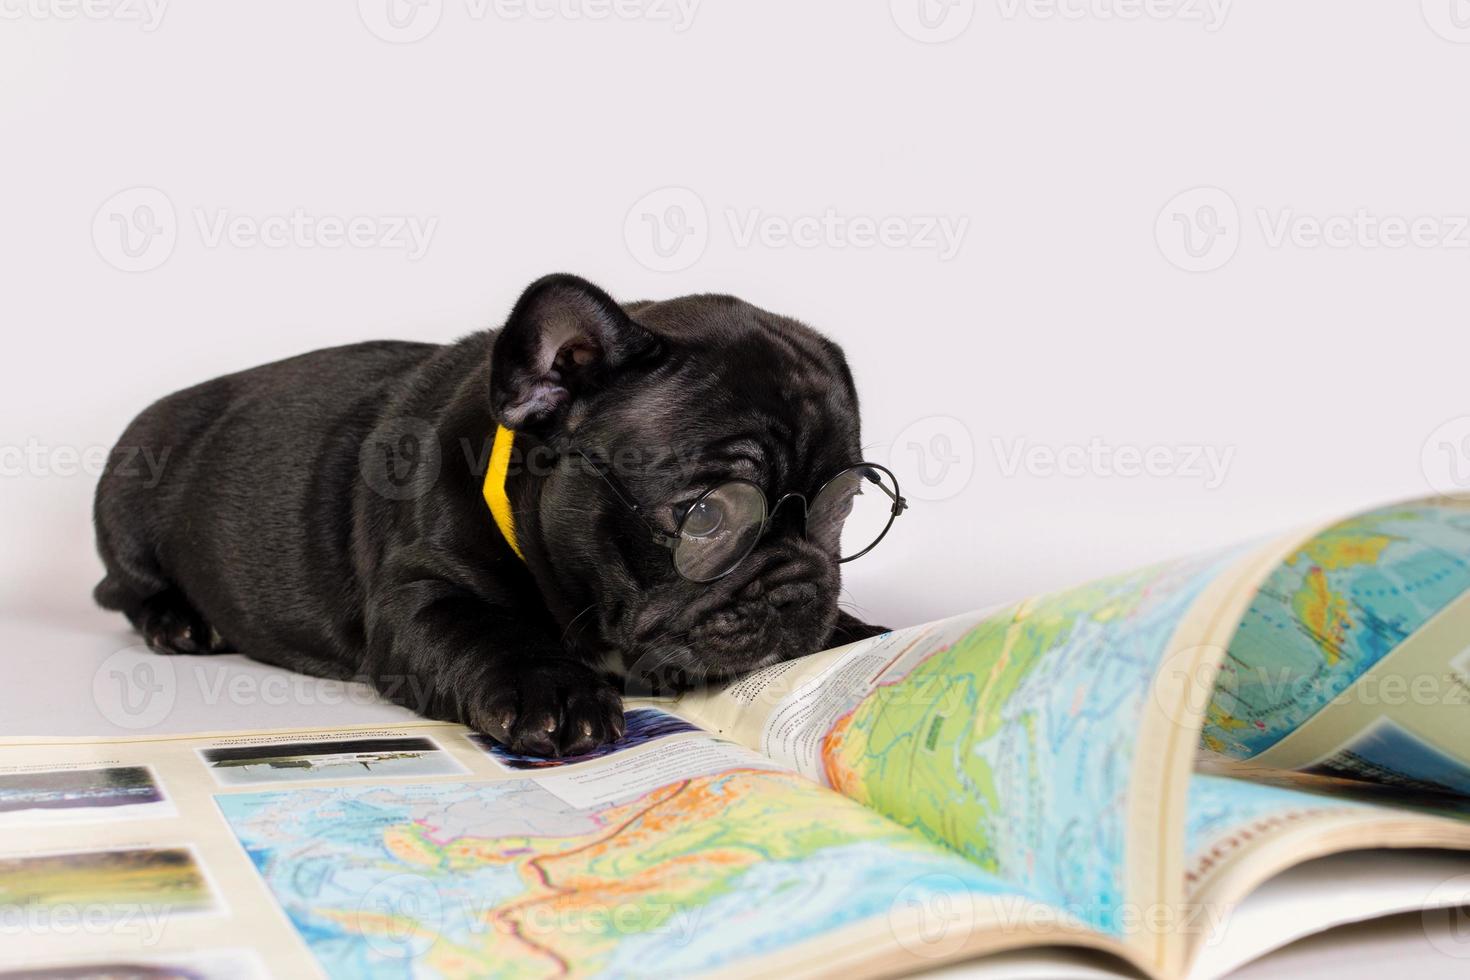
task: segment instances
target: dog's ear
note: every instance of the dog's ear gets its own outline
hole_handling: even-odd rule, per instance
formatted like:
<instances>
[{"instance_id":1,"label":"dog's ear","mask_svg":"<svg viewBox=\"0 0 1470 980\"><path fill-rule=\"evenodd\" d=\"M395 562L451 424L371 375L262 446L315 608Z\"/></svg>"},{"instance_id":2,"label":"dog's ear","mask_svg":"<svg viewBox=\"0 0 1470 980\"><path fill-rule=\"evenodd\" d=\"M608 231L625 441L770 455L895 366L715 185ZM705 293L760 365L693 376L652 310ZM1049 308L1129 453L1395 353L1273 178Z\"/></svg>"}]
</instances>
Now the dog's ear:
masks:
<instances>
[{"instance_id":1,"label":"dog's ear","mask_svg":"<svg viewBox=\"0 0 1470 980\"><path fill-rule=\"evenodd\" d=\"M520 297L494 344L491 359L491 407L498 420L508 428L545 435L560 423L572 402L605 386L622 370L654 355L660 347L658 339L633 321L603 290L573 275L557 274L535 281Z\"/></svg>"}]
</instances>

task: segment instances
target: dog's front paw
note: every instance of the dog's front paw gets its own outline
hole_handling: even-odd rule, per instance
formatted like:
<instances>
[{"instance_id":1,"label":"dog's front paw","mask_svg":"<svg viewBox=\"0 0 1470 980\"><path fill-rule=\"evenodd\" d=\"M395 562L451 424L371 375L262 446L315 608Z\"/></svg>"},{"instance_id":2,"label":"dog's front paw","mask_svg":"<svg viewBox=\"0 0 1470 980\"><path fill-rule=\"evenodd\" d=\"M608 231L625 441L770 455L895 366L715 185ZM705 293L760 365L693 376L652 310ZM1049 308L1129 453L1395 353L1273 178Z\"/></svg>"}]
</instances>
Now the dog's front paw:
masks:
<instances>
[{"instance_id":1,"label":"dog's front paw","mask_svg":"<svg viewBox=\"0 0 1470 980\"><path fill-rule=\"evenodd\" d=\"M516 753L545 757L575 756L623 737L624 719L620 693L614 684L581 662L553 658L519 667L496 689L484 691L469 704L466 724L502 743Z\"/></svg>"}]
</instances>

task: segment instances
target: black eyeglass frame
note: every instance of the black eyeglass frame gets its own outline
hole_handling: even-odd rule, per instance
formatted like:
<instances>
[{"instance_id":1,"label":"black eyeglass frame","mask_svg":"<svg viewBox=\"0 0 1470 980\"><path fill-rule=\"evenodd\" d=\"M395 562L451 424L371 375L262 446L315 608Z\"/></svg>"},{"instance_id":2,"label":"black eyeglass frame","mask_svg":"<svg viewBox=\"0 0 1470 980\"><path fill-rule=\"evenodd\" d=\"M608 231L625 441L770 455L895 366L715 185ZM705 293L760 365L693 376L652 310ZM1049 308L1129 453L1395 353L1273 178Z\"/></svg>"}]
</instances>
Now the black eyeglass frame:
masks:
<instances>
[{"instance_id":1,"label":"black eyeglass frame","mask_svg":"<svg viewBox=\"0 0 1470 980\"><path fill-rule=\"evenodd\" d=\"M614 493L622 504L637 516L649 530L652 542L669 550L672 562L674 550L681 544L684 524L699 504L729 484L744 484L752 487L760 494L764 507L760 529L742 555L732 561L728 569L708 579L692 579L679 572L680 576L698 584L707 584L729 575L742 563L766 533L777 510L789 499L795 498L802 503L802 528L805 536L809 504L807 495L788 491L771 504L763 489L752 481L741 478L723 480L703 492L689 506L680 518L674 534L670 535L654 525L644 509L611 470L577 446L570 446L571 450L581 457ZM840 565L864 556L878 546L892 527L898 516L908 509L909 503L902 495L896 476L885 465L863 461L845 467L826 480L811 498L816 499L839 478L854 470L870 469L882 472L892 483L892 491L879 479L868 479L891 498L890 514L883 529L870 544L854 555L837 558Z\"/></svg>"}]
</instances>

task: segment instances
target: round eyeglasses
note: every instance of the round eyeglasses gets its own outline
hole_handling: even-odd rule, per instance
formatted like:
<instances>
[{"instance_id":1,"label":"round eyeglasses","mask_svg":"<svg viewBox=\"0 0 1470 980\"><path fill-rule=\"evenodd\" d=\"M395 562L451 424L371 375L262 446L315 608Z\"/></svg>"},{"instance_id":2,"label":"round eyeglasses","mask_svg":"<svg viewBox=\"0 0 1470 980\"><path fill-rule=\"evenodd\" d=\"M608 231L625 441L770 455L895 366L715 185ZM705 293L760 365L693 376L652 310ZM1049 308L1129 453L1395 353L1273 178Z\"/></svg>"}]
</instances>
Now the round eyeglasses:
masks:
<instances>
[{"instance_id":1,"label":"round eyeglasses","mask_svg":"<svg viewBox=\"0 0 1470 980\"><path fill-rule=\"evenodd\" d=\"M654 542L670 549L675 569L682 578L697 583L710 583L731 573L750 553L769 528L777 511L789 502L801 507L805 536L846 563L860 557L876 547L908 504L901 494L894 474L881 464L862 462L845 468L825 482L811 499L800 493L787 493L770 506L764 491L752 482L737 478L719 484L702 493L679 514L674 536L655 528L639 506L610 472L576 449L627 506L649 526Z\"/></svg>"}]
</instances>

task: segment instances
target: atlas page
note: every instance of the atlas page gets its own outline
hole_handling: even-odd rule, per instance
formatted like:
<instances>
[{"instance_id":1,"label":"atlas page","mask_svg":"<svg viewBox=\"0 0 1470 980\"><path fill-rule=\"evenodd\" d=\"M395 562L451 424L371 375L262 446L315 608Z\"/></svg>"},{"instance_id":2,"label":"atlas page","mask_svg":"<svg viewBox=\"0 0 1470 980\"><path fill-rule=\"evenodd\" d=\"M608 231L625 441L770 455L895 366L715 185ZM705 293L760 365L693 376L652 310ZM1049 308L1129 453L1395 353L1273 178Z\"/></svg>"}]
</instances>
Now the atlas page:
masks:
<instances>
[{"instance_id":1,"label":"atlas page","mask_svg":"<svg viewBox=\"0 0 1470 980\"><path fill-rule=\"evenodd\" d=\"M592 756L554 761L518 756L460 726L426 722L375 728L95 740L33 739L0 743L0 930L0 976L76 976L142 970L215 978L328 975L544 977L645 972L650 962L672 975L779 971L783 975L888 974L1009 946L1060 941L1106 944L1080 923L1039 907L1034 898L944 847L753 752L705 733L654 705L630 705L625 738ZM931 942L931 920L963 909L975 928ZM990 915L1029 926L988 932L968 905L982 902Z\"/></svg>"},{"instance_id":2,"label":"atlas page","mask_svg":"<svg viewBox=\"0 0 1470 980\"><path fill-rule=\"evenodd\" d=\"M1470 847L1453 709L1469 634L1460 619L1470 577L1470 506L1433 500L1383 509L1303 534L1160 565L993 610L920 626L768 669L721 690L663 703L629 703L625 739L586 758L550 760L516 756L463 727L422 721L389 726L110 739L0 740L0 974L151 967L216 977L377 974L546 976L635 972L652 962L676 974L887 975L1022 947L1073 945L1106 950L1154 977L1211 976L1294 936L1231 922L1261 883L1310 858L1360 848ZM1290 917L1306 930L1403 907L1408 892L1388 887L1364 891L1355 904L1307 902ZM1386 663L1444 674L1444 697L1408 706L1386 698ZM1289 699L1251 679L1276 663L1294 664L1336 693L1309 711L1311 687ZM1313 726L1329 732L1292 772L1260 763ZM1385 717L1416 738L1374 743ZM1375 800L1340 791L1376 779ZM1359 681L1380 670L1375 703ZM1470 898L1446 891L1432 900L1450 906Z\"/></svg>"},{"instance_id":3,"label":"atlas page","mask_svg":"<svg viewBox=\"0 0 1470 980\"><path fill-rule=\"evenodd\" d=\"M1295 698L1264 699L1250 679L1285 663L1287 682L1325 693L1332 733L1295 757L1311 770L1376 776L1382 768L1401 786L1448 789L1465 777L1465 708L1450 708L1470 645L1470 506L1437 500L1398 505L1263 544L1163 565L994 610L896 632L759 673L718 692L684 698L678 711L871 807L1119 941L1146 968L1174 976L1225 930L1227 914L1259 883L1295 863L1331 852L1360 847L1470 846L1465 822L1193 772L1199 747L1240 757L1329 724ZM1442 673L1444 698L1425 709L1397 708L1384 720L1348 697L1343 707L1329 704L1376 667L1384 679L1395 669ZM1381 731L1390 722L1416 734L1413 751L1362 760L1368 744L1352 731Z\"/></svg>"}]
</instances>

